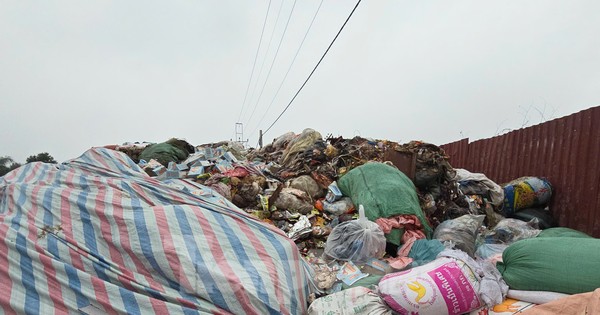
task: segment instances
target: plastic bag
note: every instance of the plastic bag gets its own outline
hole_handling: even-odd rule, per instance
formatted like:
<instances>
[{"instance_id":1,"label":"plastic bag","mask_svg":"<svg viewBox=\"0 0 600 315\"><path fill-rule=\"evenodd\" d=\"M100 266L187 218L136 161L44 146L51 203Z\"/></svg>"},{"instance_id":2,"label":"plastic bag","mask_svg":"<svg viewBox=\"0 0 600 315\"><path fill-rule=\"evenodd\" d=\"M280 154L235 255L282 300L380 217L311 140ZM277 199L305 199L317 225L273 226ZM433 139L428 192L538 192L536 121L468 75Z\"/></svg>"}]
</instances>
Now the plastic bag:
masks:
<instances>
[{"instance_id":1,"label":"plastic bag","mask_svg":"<svg viewBox=\"0 0 600 315\"><path fill-rule=\"evenodd\" d=\"M519 240L536 237L542 230L537 229L537 219L535 218L528 222L526 222L516 219L509 219L502 219L495 227L490 230L482 233L486 243L491 244L511 244Z\"/></svg>"},{"instance_id":2,"label":"plastic bag","mask_svg":"<svg viewBox=\"0 0 600 315\"><path fill-rule=\"evenodd\" d=\"M359 206L359 219L341 223L334 228L328 238L325 246L324 253L329 256L336 259L346 261L351 261L357 264L363 264L370 258L381 258L385 253L386 240L383 232L377 224L368 220L364 214L364 209L362 205Z\"/></svg>"},{"instance_id":3,"label":"plastic bag","mask_svg":"<svg viewBox=\"0 0 600 315\"><path fill-rule=\"evenodd\" d=\"M455 248L466 252L469 256L473 257L475 250L475 243L477 232L482 225L486 215L464 215L458 218L442 222L434 231L433 238L440 240L442 243L449 242L455 245Z\"/></svg>"},{"instance_id":4,"label":"plastic bag","mask_svg":"<svg viewBox=\"0 0 600 315\"><path fill-rule=\"evenodd\" d=\"M338 201L332 203L325 201L322 202L323 206L323 210L334 215L340 215L351 212L354 208L354 204L352 202L351 198L347 197L343 197Z\"/></svg>"},{"instance_id":5,"label":"plastic bag","mask_svg":"<svg viewBox=\"0 0 600 315\"><path fill-rule=\"evenodd\" d=\"M307 128L298 136L290 140L281 157L280 158L280 164L284 165L288 165L298 154L314 144L318 140L322 139L321 134L313 129Z\"/></svg>"}]
</instances>

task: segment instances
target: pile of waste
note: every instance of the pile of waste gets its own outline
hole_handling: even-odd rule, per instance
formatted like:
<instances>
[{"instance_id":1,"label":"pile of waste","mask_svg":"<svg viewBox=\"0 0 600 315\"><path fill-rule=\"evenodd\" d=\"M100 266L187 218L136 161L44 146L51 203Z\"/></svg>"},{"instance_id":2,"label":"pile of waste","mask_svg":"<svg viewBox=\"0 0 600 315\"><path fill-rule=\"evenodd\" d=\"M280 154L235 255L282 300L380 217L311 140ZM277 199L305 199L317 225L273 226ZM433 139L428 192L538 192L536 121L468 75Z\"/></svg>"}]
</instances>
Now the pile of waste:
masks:
<instances>
[{"instance_id":1,"label":"pile of waste","mask_svg":"<svg viewBox=\"0 0 600 315\"><path fill-rule=\"evenodd\" d=\"M484 309L489 313L506 298L511 281L505 282L500 274L509 270L513 276L516 270L502 266L502 254L518 241L537 238L543 230L556 226L547 206L552 193L551 184L545 178L523 177L500 186L482 174L453 168L444 150L435 145L418 141L402 144L391 141L357 137L351 139L329 136L324 139L320 133L312 129L305 129L301 134L286 133L260 149L247 149L235 142L222 142L196 146L194 152L185 157L173 154L168 162L163 156L142 153L129 155L152 176L160 178L186 178L213 189L249 214L280 229L296 243L303 256L313 266L316 290L310 312L318 313L344 306L363 307L364 313L393 310L400 313L419 312L427 314L459 314ZM463 300L430 300L442 288L455 292ZM171 145L185 151L189 146L171 139ZM462 287L443 285L445 281L461 281ZM131 145L115 148L128 154ZM519 283L515 289L530 288ZM534 304L524 302L522 310ZM327 303L317 297L327 295ZM506 264L515 264L511 257ZM552 285L543 290L552 292ZM409 301L413 292L415 301Z\"/></svg>"},{"instance_id":2,"label":"pile of waste","mask_svg":"<svg viewBox=\"0 0 600 315\"><path fill-rule=\"evenodd\" d=\"M141 204L155 204L152 209L163 213L171 200L175 206L173 222L197 216L199 236L181 235L189 251L195 251L191 263L196 270L206 270L202 257L224 257L223 252L235 252L235 262L253 260L253 265L260 265L261 253L271 252L270 257L289 257L284 269L259 275L262 269L255 266L231 286L241 285L256 289L256 296L250 296L251 305L243 301L218 300L210 289L202 298L210 303L194 309L248 310L252 308L280 312L320 314L340 313L367 314L507 314L536 312L555 302L578 298L579 305L570 309L575 313L581 305L594 310L594 298L600 294L600 274L594 264L598 259L599 240L577 231L556 226L548 207L552 194L552 185L545 178L523 177L500 186L483 174L452 168L444 149L418 140L402 144L391 141L357 137L350 139L323 135L312 129L305 129L301 134L285 133L262 148L246 148L240 143L228 141L193 146L183 139L172 138L162 143L128 143L108 146L90 154L104 154L95 167L111 165L106 159L117 159L116 165L100 173L111 175L131 167L135 171L126 177L136 183L116 187ZM282 288L270 287L286 277L290 289L281 296ZM178 210L183 200L195 210L185 214ZM179 297L172 293L173 298L200 303L184 295ZM202 215L212 211L226 217L213 219L216 214ZM271 259L267 269L280 266ZM218 227L226 223L239 229ZM301 281L290 282L296 273ZM58 235L58 231L51 229L45 232ZM191 244L186 237L198 238ZM119 151L112 156L107 149ZM216 238L212 230L223 234Z\"/></svg>"}]
</instances>

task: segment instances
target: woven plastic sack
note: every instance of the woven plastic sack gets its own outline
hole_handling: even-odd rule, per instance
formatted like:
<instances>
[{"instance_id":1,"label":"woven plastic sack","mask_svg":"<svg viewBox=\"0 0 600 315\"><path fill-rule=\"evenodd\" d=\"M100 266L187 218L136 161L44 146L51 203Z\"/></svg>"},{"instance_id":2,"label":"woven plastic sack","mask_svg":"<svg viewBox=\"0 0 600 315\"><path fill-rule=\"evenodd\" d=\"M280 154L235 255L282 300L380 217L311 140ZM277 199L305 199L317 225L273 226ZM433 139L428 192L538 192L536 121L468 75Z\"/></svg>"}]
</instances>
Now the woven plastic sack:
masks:
<instances>
[{"instance_id":1,"label":"woven plastic sack","mask_svg":"<svg viewBox=\"0 0 600 315\"><path fill-rule=\"evenodd\" d=\"M383 299L392 309L400 314L429 314L433 315L454 314L464 314L484 306L478 295L479 285L478 279L471 269L462 261L450 258L438 258L433 262L401 272L389 274L383 277L379 284L379 292Z\"/></svg>"},{"instance_id":2,"label":"woven plastic sack","mask_svg":"<svg viewBox=\"0 0 600 315\"><path fill-rule=\"evenodd\" d=\"M325 254L336 259L346 261L351 261L357 264L363 264L370 258L380 258L385 254L386 240L383 232L377 224L368 220L364 215L364 209L361 204L359 211L360 216L358 220L346 221L336 226L328 237L324 251Z\"/></svg>"},{"instance_id":3,"label":"woven plastic sack","mask_svg":"<svg viewBox=\"0 0 600 315\"><path fill-rule=\"evenodd\" d=\"M347 314L382 315L393 315L392 311L381 299L377 294L368 288L359 286L360 287L351 288L322 297L314 301L310 306L308 310L308 314L320 315L341 314Z\"/></svg>"},{"instance_id":4,"label":"woven plastic sack","mask_svg":"<svg viewBox=\"0 0 600 315\"><path fill-rule=\"evenodd\" d=\"M497 267L507 284L514 290L549 291L571 294L588 292L600 287L600 269L598 268L600 260L600 239L590 238L558 237L543 237L523 240L511 244L503 253L503 262L498 262Z\"/></svg>"},{"instance_id":5,"label":"woven plastic sack","mask_svg":"<svg viewBox=\"0 0 600 315\"><path fill-rule=\"evenodd\" d=\"M505 197L503 211L506 216L510 216L514 212L519 210L536 206L542 206L549 202L552 195L552 187L548 180L544 178L530 177L522 177L517 179L516 179L503 186Z\"/></svg>"}]
</instances>

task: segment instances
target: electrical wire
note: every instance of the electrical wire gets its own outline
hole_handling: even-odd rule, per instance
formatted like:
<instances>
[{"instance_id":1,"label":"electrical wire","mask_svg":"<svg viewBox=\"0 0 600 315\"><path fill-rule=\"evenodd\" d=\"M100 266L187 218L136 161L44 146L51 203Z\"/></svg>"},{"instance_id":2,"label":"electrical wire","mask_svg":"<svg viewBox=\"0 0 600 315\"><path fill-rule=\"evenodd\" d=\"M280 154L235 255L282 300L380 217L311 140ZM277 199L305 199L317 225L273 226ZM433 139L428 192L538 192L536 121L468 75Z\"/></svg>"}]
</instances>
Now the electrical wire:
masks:
<instances>
[{"instance_id":1,"label":"electrical wire","mask_svg":"<svg viewBox=\"0 0 600 315\"><path fill-rule=\"evenodd\" d=\"M358 0L355 6L347 18L334 38L320 59L311 72L307 78L293 97L288 104L271 125L263 132L263 136L269 131L282 116L289 108L293 102L299 94L303 88L312 76L334 43L357 8L361 1L362 0Z\"/></svg>"},{"instance_id":2,"label":"electrical wire","mask_svg":"<svg viewBox=\"0 0 600 315\"><path fill-rule=\"evenodd\" d=\"M253 64L250 78L247 87L245 94L244 100L237 120L239 122L240 119L242 115L243 111L247 98L249 90L252 80L257 60L257 59L260 49L265 28L270 9L272 0L269 0L269 3L266 15L265 16L261 33L258 46Z\"/></svg>"},{"instance_id":3,"label":"electrical wire","mask_svg":"<svg viewBox=\"0 0 600 315\"><path fill-rule=\"evenodd\" d=\"M280 91L291 70L300 51L306 39L319 12L324 0L321 0L319 5L301 42L289 67L278 88L269 105L263 114L257 125L250 134L250 135L254 134L261 124L269 111Z\"/></svg>"},{"instance_id":4,"label":"electrical wire","mask_svg":"<svg viewBox=\"0 0 600 315\"><path fill-rule=\"evenodd\" d=\"M265 55L263 60L256 80L255 80L251 95L249 99L252 100L254 97L257 88L258 82L263 71L265 63L267 59L268 53L270 50L271 45L275 32L281 13L284 4L284 0L282 0L273 28L273 30L271 34Z\"/></svg>"},{"instance_id":5,"label":"electrical wire","mask_svg":"<svg viewBox=\"0 0 600 315\"><path fill-rule=\"evenodd\" d=\"M249 123L253 116L259 103L262 96L265 88L270 76L271 72L276 60L277 60L278 54L279 51L289 25L297 0L294 0L294 2L289 14L283 33L279 41L276 51L265 80L258 98L255 104L250 116L245 124Z\"/></svg>"}]
</instances>

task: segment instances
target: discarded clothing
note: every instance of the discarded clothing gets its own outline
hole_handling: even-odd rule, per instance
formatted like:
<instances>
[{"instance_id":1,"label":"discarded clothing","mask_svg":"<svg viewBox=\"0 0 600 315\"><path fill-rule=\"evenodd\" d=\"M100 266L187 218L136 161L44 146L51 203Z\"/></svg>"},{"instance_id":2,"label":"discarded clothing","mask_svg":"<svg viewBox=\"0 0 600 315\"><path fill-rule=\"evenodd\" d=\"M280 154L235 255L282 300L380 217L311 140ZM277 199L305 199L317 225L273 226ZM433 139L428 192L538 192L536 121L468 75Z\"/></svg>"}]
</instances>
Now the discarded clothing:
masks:
<instances>
[{"instance_id":1,"label":"discarded clothing","mask_svg":"<svg viewBox=\"0 0 600 315\"><path fill-rule=\"evenodd\" d=\"M395 228L404 230L401 241L404 245L410 238L418 239L422 239L426 238L422 225L418 218L414 215L399 215L394 217L386 218L379 218L375 221L381 228L385 234L389 233Z\"/></svg>"}]
</instances>

